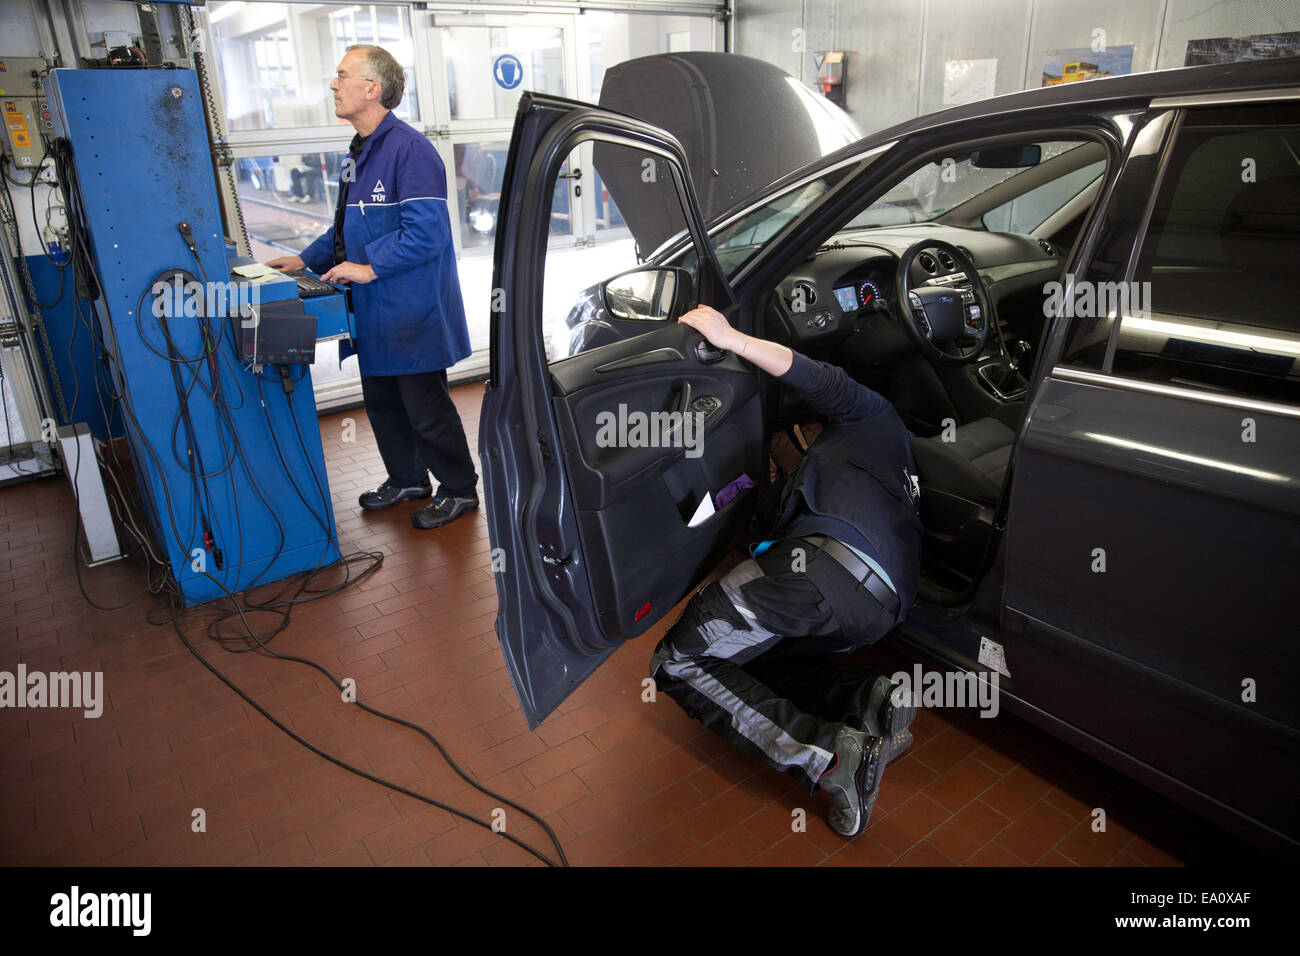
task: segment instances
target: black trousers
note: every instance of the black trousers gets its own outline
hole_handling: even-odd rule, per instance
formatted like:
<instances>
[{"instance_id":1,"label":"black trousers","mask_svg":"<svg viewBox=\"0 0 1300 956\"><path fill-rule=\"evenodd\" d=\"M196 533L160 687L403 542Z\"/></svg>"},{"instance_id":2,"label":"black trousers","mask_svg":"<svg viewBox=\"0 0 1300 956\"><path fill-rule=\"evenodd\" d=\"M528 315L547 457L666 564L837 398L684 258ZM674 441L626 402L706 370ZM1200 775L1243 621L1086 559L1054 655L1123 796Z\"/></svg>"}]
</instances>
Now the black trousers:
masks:
<instances>
[{"instance_id":1,"label":"black trousers","mask_svg":"<svg viewBox=\"0 0 1300 956\"><path fill-rule=\"evenodd\" d=\"M699 590L659 644L649 667L656 684L689 714L748 753L795 777L812 793L834 756L836 736L845 723L861 730L872 684L879 675L826 656L871 644L893 628L894 618L839 563L804 540L788 539L776 543L759 558L744 561L721 579Z\"/></svg>"},{"instance_id":2,"label":"black trousers","mask_svg":"<svg viewBox=\"0 0 1300 956\"><path fill-rule=\"evenodd\" d=\"M477 475L461 420L449 393L446 370L433 372L387 376L361 376L363 399L379 450L390 479L402 488L422 485L431 471L437 483L436 496L476 497Z\"/></svg>"}]
</instances>

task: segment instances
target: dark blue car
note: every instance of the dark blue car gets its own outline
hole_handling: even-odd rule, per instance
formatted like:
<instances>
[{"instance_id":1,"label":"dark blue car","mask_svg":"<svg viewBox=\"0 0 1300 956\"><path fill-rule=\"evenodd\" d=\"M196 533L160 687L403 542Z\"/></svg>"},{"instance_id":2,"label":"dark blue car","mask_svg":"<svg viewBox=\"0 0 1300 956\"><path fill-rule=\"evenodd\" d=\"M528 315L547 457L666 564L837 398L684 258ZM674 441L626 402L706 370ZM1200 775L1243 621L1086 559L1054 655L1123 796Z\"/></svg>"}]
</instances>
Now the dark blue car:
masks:
<instances>
[{"instance_id":1,"label":"dark blue car","mask_svg":"<svg viewBox=\"0 0 1300 956\"><path fill-rule=\"evenodd\" d=\"M714 351L675 317L699 302L721 309L740 327L840 365L890 399L914 433L925 531L921 597L891 638L929 664L997 680L1003 705L1149 786L1284 854L1300 851L1300 659L1294 590L1300 578L1300 311L1293 274L1300 259L1300 107L1294 59L1153 72L1017 93L925 116L840 147L830 115L765 64L723 54L679 54L625 63L654 102L591 105L528 93L520 103L502 195L494 280L505 306L493 314L491 371L479 432L499 601L498 633L527 719L535 727L621 644L644 633L702 580L743 536L771 473L772 436L806 436L812 413L738 357ZM568 356L551 360L542 333L549 205L560 166L576 144L586 142L646 261L581 295ZM667 442L616 447L598 441L600 416L620 407L649 414L696 410L706 414L699 455ZM742 473L759 485L698 522L699 503Z\"/></svg>"}]
</instances>

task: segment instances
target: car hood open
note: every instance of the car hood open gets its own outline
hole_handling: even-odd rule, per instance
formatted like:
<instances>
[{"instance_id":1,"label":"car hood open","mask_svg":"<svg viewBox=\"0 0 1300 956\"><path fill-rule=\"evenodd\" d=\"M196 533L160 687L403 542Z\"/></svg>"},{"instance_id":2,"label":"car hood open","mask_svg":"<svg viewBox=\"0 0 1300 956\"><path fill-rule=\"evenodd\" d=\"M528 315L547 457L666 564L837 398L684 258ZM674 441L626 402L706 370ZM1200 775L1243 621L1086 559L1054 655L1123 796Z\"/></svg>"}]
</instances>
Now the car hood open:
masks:
<instances>
[{"instance_id":1,"label":"car hood open","mask_svg":"<svg viewBox=\"0 0 1300 956\"><path fill-rule=\"evenodd\" d=\"M650 122L676 136L690 161L690 171L706 221L789 173L862 138L862 130L846 112L777 67L764 61L734 54L695 52L650 56L626 61L607 70L598 105ZM681 230L682 217L668 214L656 190L645 190L641 160L626 150L606 147L595 150L594 164L644 255Z\"/></svg>"}]
</instances>

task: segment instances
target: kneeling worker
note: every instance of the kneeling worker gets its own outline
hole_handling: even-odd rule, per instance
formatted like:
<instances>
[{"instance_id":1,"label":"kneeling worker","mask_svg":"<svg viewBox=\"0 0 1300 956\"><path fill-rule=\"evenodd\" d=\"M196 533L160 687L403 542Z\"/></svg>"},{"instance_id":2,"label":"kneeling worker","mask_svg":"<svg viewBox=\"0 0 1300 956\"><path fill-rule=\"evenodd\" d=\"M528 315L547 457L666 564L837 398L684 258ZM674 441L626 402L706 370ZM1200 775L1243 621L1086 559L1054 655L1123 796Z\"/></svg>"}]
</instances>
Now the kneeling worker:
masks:
<instances>
[{"instance_id":1,"label":"kneeling worker","mask_svg":"<svg viewBox=\"0 0 1300 956\"><path fill-rule=\"evenodd\" d=\"M842 836L853 837L866 828L886 764L910 745L914 704L885 677L816 658L872 644L905 618L918 588L921 524L917 511L920 492L907 429L888 400L851 378L840 368L815 361L780 344L740 333L713 309L700 306L680 318L720 349L731 351L795 389L830 422L785 484L775 525L750 558L697 593L657 647L650 665L651 676L688 714L776 769L792 774L812 793L825 790L832 799L827 823Z\"/></svg>"}]
</instances>

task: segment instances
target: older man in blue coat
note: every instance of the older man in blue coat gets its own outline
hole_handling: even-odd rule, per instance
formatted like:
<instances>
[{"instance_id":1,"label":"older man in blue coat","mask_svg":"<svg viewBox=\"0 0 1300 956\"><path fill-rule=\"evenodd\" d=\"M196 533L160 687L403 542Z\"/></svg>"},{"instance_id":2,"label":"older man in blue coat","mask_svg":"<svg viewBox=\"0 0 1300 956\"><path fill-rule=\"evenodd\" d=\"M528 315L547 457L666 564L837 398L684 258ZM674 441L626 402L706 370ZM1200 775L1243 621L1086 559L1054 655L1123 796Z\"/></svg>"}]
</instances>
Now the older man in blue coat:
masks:
<instances>
[{"instance_id":1,"label":"older man in blue coat","mask_svg":"<svg viewBox=\"0 0 1300 956\"><path fill-rule=\"evenodd\" d=\"M360 506L371 511L434 495L433 501L412 513L415 527L436 528L477 507L477 476L461 420L448 392L446 369L471 354L448 213L445 168L433 144L390 111L401 102L405 80L402 68L388 52L372 45L349 46L330 84L337 114L357 129L340 177L340 194L333 227L297 256L280 257L267 264L281 270L313 269L326 281L351 285L356 327L355 343L341 343L340 356L358 355L365 405L388 476L380 487L360 495ZM439 482L435 495L428 473Z\"/></svg>"}]
</instances>

